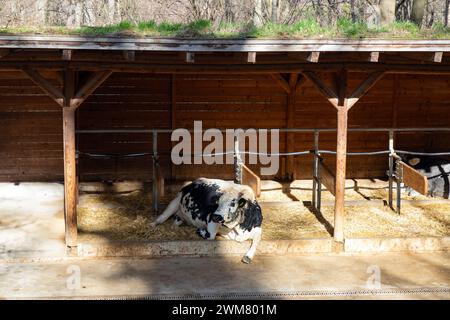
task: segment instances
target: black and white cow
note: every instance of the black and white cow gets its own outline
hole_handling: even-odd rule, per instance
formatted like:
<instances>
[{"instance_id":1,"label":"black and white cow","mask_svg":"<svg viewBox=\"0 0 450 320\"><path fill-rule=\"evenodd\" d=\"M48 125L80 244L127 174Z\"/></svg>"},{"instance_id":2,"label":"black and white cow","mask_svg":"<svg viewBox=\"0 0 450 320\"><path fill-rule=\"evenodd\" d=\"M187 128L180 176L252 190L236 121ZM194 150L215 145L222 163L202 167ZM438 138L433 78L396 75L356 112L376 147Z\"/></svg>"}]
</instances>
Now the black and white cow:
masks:
<instances>
[{"instance_id":1,"label":"black and white cow","mask_svg":"<svg viewBox=\"0 0 450 320\"><path fill-rule=\"evenodd\" d=\"M199 178L191 183L185 185L164 211L152 224L154 227L164 222L171 216L175 214L174 226L179 226L184 222L197 228L197 233L204 239L213 240L219 234L227 239L235 240L240 242L251 239L252 243L250 248L241 261L245 263L250 263L255 255L256 249L260 241L262 232L262 214L261 209L255 198L253 190L248 186L222 180L216 179Z\"/></svg>"},{"instance_id":2,"label":"black and white cow","mask_svg":"<svg viewBox=\"0 0 450 320\"><path fill-rule=\"evenodd\" d=\"M427 156L421 156L421 157L402 155L401 157L403 161L411 166L422 174L428 178L428 186L429 196L436 197L443 197L449 200L450 188L449 178L450 172L450 160L444 158ZM419 194L411 188L406 188L408 194L413 196Z\"/></svg>"}]
</instances>

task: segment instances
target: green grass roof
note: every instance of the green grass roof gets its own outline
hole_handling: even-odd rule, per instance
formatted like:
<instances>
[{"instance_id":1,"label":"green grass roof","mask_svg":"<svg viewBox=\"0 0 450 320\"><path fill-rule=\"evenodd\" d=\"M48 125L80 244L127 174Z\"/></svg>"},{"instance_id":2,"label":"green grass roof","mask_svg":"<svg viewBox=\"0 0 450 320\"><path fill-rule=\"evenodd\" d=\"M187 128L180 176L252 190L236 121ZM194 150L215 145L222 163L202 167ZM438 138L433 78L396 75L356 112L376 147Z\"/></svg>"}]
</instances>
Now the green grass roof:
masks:
<instances>
[{"instance_id":1,"label":"green grass roof","mask_svg":"<svg viewBox=\"0 0 450 320\"><path fill-rule=\"evenodd\" d=\"M0 34L45 34L68 35L99 36L155 37L192 38L216 38L220 39L235 38L257 38L302 39L329 39L338 38L359 39L363 38L396 39L450 39L450 28L438 24L430 28L421 28L410 22L396 22L388 26L371 28L366 23L354 23L346 19L339 19L335 26L329 27L320 26L316 21L307 19L291 25L270 23L258 28L252 25L226 24L213 25L210 21L201 20L185 24L179 23L156 23L152 21L134 23L126 21L113 25L98 27L88 27L72 28L52 26L46 27L28 27L0 28Z\"/></svg>"}]
</instances>

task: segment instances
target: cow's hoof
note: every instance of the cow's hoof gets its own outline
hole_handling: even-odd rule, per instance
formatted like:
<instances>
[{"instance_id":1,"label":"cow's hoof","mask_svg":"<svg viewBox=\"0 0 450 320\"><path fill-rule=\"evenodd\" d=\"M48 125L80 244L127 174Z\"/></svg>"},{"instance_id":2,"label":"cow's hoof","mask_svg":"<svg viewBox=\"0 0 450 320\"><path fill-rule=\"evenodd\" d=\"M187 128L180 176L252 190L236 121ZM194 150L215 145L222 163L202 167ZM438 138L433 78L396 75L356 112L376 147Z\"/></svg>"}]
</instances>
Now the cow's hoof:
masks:
<instances>
[{"instance_id":1,"label":"cow's hoof","mask_svg":"<svg viewBox=\"0 0 450 320\"><path fill-rule=\"evenodd\" d=\"M197 229L197 233L200 237L204 239L208 239L210 236L209 232L205 229L199 229L201 228Z\"/></svg>"},{"instance_id":2,"label":"cow's hoof","mask_svg":"<svg viewBox=\"0 0 450 320\"><path fill-rule=\"evenodd\" d=\"M157 223L156 222L152 222L151 224L150 222L150 227L152 228L156 228L157 227Z\"/></svg>"},{"instance_id":3,"label":"cow's hoof","mask_svg":"<svg viewBox=\"0 0 450 320\"><path fill-rule=\"evenodd\" d=\"M244 256L241 261L246 264L248 264L252 262L252 259L250 257L246 256Z\"/></svg>"}]
</instances>

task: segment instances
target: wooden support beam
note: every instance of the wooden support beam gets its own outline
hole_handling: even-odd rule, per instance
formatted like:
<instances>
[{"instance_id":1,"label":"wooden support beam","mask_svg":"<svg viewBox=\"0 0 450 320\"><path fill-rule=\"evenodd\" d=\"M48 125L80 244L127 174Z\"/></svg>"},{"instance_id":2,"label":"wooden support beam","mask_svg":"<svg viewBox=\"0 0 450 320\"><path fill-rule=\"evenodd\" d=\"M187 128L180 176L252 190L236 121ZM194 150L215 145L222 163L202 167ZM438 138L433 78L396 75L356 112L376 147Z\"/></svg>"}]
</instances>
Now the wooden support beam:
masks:
<instances>
[{"instance_id":1,"label":"wooden support beam","mask_svg":"<svg viewBox=\"0 0 450 320\"><path fill-rule=\"evenodd\" d=\"M300 76L297 81L296 85L294 89L295 94L298 94L299 91L302 86L306 81L306 78L304 76Z\"/></svg>"},{"instance_id":2,"label":"wooden support beam","mask_svg":"<svg viewBox=\"0 0 450 320\"><path fill-rule=\"evenodd\" d=\"M384 73L384 72L380 71L382 72L375 72L369 75L355 90L348 98L348 104L347 106L349 110L362 96L364 96L377 82L379 80L383 77Z\"/></svg>"},{"instance_id":3,"label":"wooden support beam","mask_svg":"<svg viewBox=\"0 0 450 320\"><path fill-rule=\"evenodd\" d=\"M74 96L75 88L75 72L72 70L66 70L64 73L64 89L63 120L63 137L64 159L64 191L65 199L64 203L65 231L65 237L66 245L69 249L77 246L77 220L76 203L78 190L77 189L76 169L75 144L75 113L76 109L70 107L72 98Z\"/></svg>"},{"instance_id":4,"label":"wooden support beam","mask_svg":"<svg viewBox=\"0 0 450 320\"><path fill-rule=\"evenodd\" d=\"M306 71L302 73L307 79L311 81L327 100L336 108L338 108L338 96L335 91L326 85L316 74L316 73L310 71Z\"/></svg>"},{"instance_id":5,"label":"wooden support beam","mask_svg":"<svg viewBox=\"0 0 450 320\"><path fill-rule=\"evenodd\" d=\"M124 50L123 52L123 56L126 61L130 61L131 62L135 61L135 51L131 50Z\"/></svg>"},{"instance_id":6,"label":"wooden support beam","mask_svg":"<svg viewBox=\"0 0 450 320\"><path fill-rule=\"evenodd\" d=\"M276 73L272 73L271 75L274 80L289 94L291 91L289 84L281 75L282 74Z\"/></svg>"},{"instance_id":7,"label":"wooden support beam","mask_svg":"<svg viewBox=\"0 0 450 320\"><path fill-rule=\"evenodd\" d=\"M345 191L346 169L347 140L348 122L348 111L385 73L381 71L370 74L357 88L352 94L348 95L347 76L347 70L344 69L339 71L335 79L336 88L333 89L328 86L313 72L303 72L304 76L314 83L319 90L337 110L337 136L336 159L335 202L334 227L334 240L341 243L344 239L343 227L345 212Z\"/></svg>"},{"instance_id":8,"label":"wooden support beam","mask_svg":"<svg viewBox=\"0 0 450 320\"><path fill-rule=\"evenodd\" d=\"M61 106L63 106L64 102L64 96L62 92L47 80L43 77L41 75L38 71L31 69L23 69L22 71L38 86L45 92L57 103Z\"/></svg>"},{"instance_id":9,"label":"wooden support beam","mask_svg":"<svg viewBox=\"0 0 450 320\"><path fill-rule=\"evenodd\" d=\"M76 160L75 152L76 148L75 141L75 113L77 108L99 85L105 81L112 72L108 71L99 72L95 74L75 93L76 89L76 72L71 69L65 69L62 76L63 90L60 90L43 77L38 71L31 69L24 69L23 72L35 83L62 107L63 117L63 139L64 161L64 198L65 236L66 245L69 250L77 247L77 216L76 207L78 190L77 189Z\"/></svg>"},{"instance_id":10,"label":"wooden support beam","mask_svg":"<svg viewBox=\"0 0 450 320\"><path fill-rule=\"evenodd\" d=\"M111 71L106 71L102 72L98 72L93 75L79 90L74 96L71 100L69 107L76 108L82 103L101 85L112 73Z\"/></svg>"},{"instance_id":11,"label":"wooden support beam","mask_svg":"<svg viewBox=\"0 0 450 320\"><path fill-rule=\"evenodd\" d=\"M194 63L195 61L195 53L193 52L186 52L186 60L185 58L186 63Z\"/></svg>"},{"instance_id":12,"label":"wooden support beam","mask_svg":"<svg viewBox=\"0 0 450 320\"><path fill-rule=\"evenodd\" d=\"M299 80L299 74L297 73L292 73L290 76L289 83L290 91L287 96L286 117L286 128L295 128L295 108L296 90ZM295 156L286 156L286 168L283 174L289 179L295 179ZM286 132L286 152L293 152L295 148L295 133L291 132Z\"/></svg>"},{"instance_id":13,"label":"wooden support beam","mask_svg":"<svg viewBox=\"0 0 450 320\"><path fill-rule=\"evenodd\" d=\"M362 62L354 63L321 63L317 64L305 63L256 64L252 65L248 64L172 64L140 63L97 61L71 61L67 62L59 61L22 61L8 60L0 59L0 70L7 71L31 69L62 70L69 68L79 71L102 71L146 73L172 74L176 73L181 74L255 74L287 73L300 72L304 73L308 72L327 72L338 71L344 68L352 72L369 72L384 71L389 74L414 74L435 75L450 74L450 65L426 64L408 64L402 63L382 64Z\"/></svg>"},{"instance_id":14,"label":"wooden support beam","mask_svg":"<svg viewBox=\"0 0 450 320\"><path fill-rule=\"evenodd\" d=\"M248 52L247 57L247 62L250 63L254 63L252 64L256 63L256 52Z\"/></svg>"},{"instance_id":15,"label":"wooden support beam","mask_svg":"<svg viewBox=\"0 0 450 320\"><path fill-rule=\"evenodd\" d=\"M71 247L77 247L77 224L76 201L77 196L76 179L75 139L75 109L68 107L63 107L63 133L64 155L64 192L65 198L64 202L65 232L65 238L66 246Z\"/></svg>"},{"instance_id":16,"label":"wooden support beam","mask_svg":"<svg viewBox=\"0 0 450 320\"><path fill-rule=\"evenodd\" d=\"M379 61L379 57L380 53L378 52L370 52L369 55L368 61L374 63L378 62Z\"/></svg>"},{"instance_id":17,"label":"wooden support beam","mask_svg":"<svg viewBox=\"0 0 450 320\"><path fill-rule=\"evenodd\" d=\"M73 50L62 50L62 58L64 61L68 61L72 60Z\"/></svg>"},{"instance_id":18,"label":"wooden support beam","mask_svg":"<svg viewBox=\"0 0 450 320\"><path fill-rule=\"evenodd\" d=\"M314 63L318 63L319 61L320 56L320 52L311 52L306 59L309 62Z\"/></svg>"},{"instance_id":19,"label":"wooden support beam","mask_svg":"<svg viewBox=\"0 0 450 320\"><path fill-rule=\"evenodd\" d=\"M443 52L437 52L433 53L432 59L431 61L436 63L440 63L442 62Z\"/></svg>"},{"instance_id":20,"label":"wooden support beam","mask_svg":"<svg viewBox=\"0 0 450 320\"><path fill-rule=\"evenodd\" d=\"M343 242L344 238L343 226L345 214L345 191L346 169L347 138L348 116L348 110L344 102L344 105L338 108L337 124L337 138L336 161L335 203L334 222L334 232L333 236L335 241L339 242Z\"/></svg>"},{"instance_id":21,"label":"wooden support beam","mask_svg":"<svg viewBox=\"0 0 450 320\"><path fill-rule=\"evenodd\" d=\"M291 73L290 76L289 81L289 85L291 92L294 90L295 90L298 79L299 74L297 73Z\"/></svg>"},{"instance_id":22,"label":"wooden support beam","mask_svg":"<svg viewBox=\"0 0 450 320\"><path fill-rule=\"evenodd\" d=\"M344 69L337 73L337 77L335 79L336 90L338 98L338 107L342 107L347 106L347 77L348 76L347 71Z\"/></svg>"},{"instance_id":23,"label":"wooden support beam","mask_svg":"<svg viewBox=\"0 0 450 320\"><path fill-rule=\"evenodd\" d=\"M177 120L176 115L177 115L176 90L176 75L172 73L171 78L171 128L172 130L176 129L177 124ZM176 166L171 162L171 178L172 180L176 179ZM175 142L172 142L172 148L175 144Z\"/></svg>"}]
</instances>

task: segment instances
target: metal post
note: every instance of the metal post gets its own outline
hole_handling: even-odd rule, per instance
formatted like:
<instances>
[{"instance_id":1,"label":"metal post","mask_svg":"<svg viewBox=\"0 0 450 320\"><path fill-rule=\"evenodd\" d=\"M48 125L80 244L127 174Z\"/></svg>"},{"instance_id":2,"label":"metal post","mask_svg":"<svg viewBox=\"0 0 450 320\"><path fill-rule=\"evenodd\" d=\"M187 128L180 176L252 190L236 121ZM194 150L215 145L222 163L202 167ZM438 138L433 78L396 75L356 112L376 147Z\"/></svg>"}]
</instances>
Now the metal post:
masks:
<instances>
[{"instance_id":1,"label":"metal post","mask_svg":"<svg viewBox=\"0 0 450 320\"><path fill-rule=\"evenodd\" d=\"M320 156L320 154L318 154L317 159L318 157L317 174L318 178L317 185L317 209L320 213L321 209L321 175L320 171L321 167L321 163L323 160Z\"/></svg>"},{"instance_id":2,"label":"metal post","mask_svg":"<svg viewBox=\"0 0 450 320\"><path fill-rule=\"evenodd\" d=\"M234 174L235 174L234 178L234 182L238 184L242 184L242 166L243 162L241 157L240 155L239 144L239 140L237 136L235 134L234 139Z\"/></svg>"},{"instance_id":3,"label":"metal post","mask_svg":"<svg viewBox=\"0 0 450 320\"><path fill-rule=\"evenodd\" d=\"M317 203L316 199L317 195L317 183L318 175L317 177L318 171L318 153L319 135L319 131L314 131L314 144L313 165L313 177L312 198L312 203L313 207L317 209Z\"/></svg>"},{"instance_id":4,"label":"metal post","mask_svg":"<svg viewBox=\"0 0 450 320\"><path fill-rule=\"evenodd\" d=\"M397 190L397 195L396 199L397 207L397 213L400 214L401 212L401 185L403 176L403 172L402 165L401 165L398 160L396 168L397 172L396 171Z\"/></svg>"},{"instance_id":5,"label":"metal post","mask_svg":"<svg viewBox=\"0 0 450 320\"><path fill-rule=\"evenodd\" d=\"M157 174L159 164L158 161L157 140L158 140L157 135L157 131L153 129L152 137L153 135L153 158L152 156L153 162L152 191L152 196L154 213L157 214L159 209L159 200Z\"/></svg>"},{"instance_id":6,"label":"metal post","mask_svg":"<svg viewBox=\"0 0 450 320\"><path fill-rule=\"evenodd\" d=\"M388 190L389 196L388 203L390 208L393 208L393 179L394 171L393 173L394 167L394 157L395 153L394 146L394 131L390 129L389 134L389 152L390 150L389 157L389 174L388 172L389 178L389 192Z\"/></svg>"}]
</instances>

